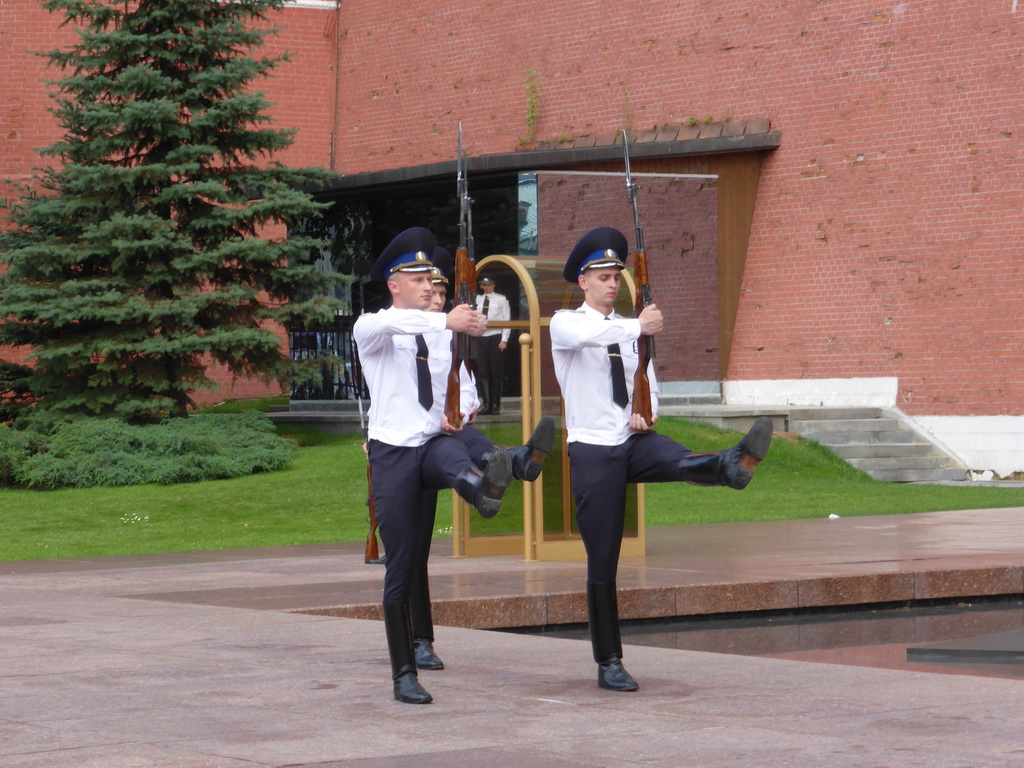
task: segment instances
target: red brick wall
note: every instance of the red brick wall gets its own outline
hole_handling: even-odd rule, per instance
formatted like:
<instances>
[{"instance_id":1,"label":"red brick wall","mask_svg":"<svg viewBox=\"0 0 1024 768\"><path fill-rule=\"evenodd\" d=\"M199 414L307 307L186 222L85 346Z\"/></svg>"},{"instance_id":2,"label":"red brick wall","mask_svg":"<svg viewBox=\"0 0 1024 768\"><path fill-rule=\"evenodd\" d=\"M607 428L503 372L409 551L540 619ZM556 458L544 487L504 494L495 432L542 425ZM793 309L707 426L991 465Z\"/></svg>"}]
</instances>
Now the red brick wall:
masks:
<instances>
[{"instance_id":1,"label":"red brick wall","mask_svg":"<svg viewBox=\"0 0 1024 768\"><path fill-rule=\"evenodd\" d=\"M784 141L764 167L728 376L736 379L899 376L901 406L913 413L980 414L1024 412L1022 273L1021 114L1021 13L1014 13L1012 0L940 4L865 2L610 2L492 2L468 9L451 2L385 3L347 0L340 11L343 28L341 138L359 145L359 154L346 156L344 168L359 172L451 158L456 122L462 119L470 154L513 151L526 130L526 72L534 69L540 94L535 139L609 132L625 124L636 129L711 114L715 119L769 117Z\"/></svg>"},{"instance_id":2,"label":"red brick wall","mask_svg":"<svg viewBox=\"0 0 1024 768\"><path fill-rule=\"evenodd\" d=\"M56 79L62 74L48 67L47 59L32 52L70 47L76 41L72 31L58 28L58 18L47 13L36 0L4 0L0 5L0 199L15 195L14 182L29 182L32 167L50 163L35 151L59 140L61 131L48 110L52 103L43 79ZM274 103L270 111L280 127L301 127L294 145L278 158L293 165L329 166L333 108L336 13L319 9L293 9L277 21L283 34L270 38L262 53L267 56L289 51L292 62L279 68L269 80L257 85ZM222 385L216 392L196 392L195 401L204 405L226 399L258 397L280 394L281 386L233 376L221 366L213 366L211 376ZM23 363L28 349L2 349L2 358ZM283 231L275 230L270 236L283 237ZM286 342L280 327L275 330Z\"/></svg>"},{"instance_id":3,"label":"red brick wall","mask_svg":"<svg viewBox=\"0 0 1024 768\"><path fill-rule=\"evenodd\" d=\"M44 164L34 148L54 143L60 135L56 122L47 111L51 103L41 79L58 77L56 72L47 68L47 60L32 53L65 46L73 39L70 31L57 29L53 18L43 10L37 0L5 0L0 6L0 198L9 198L13 192L8 179L25 181L32 167Z\"/></svg>"},{"instance_id":4,"label":"red brick wall","mask_svg":"<svg viewBox=\"0 0 1024 768\"><path fill-rule=\"evenodd\" d=\"M639 177L638 204L644 231L645 249L649 252L648 267L654 301L665 313L666 329L656 340L656 370L659 381L713 381L718 379L717 222L715 181L696 178ZM635 246L632 212L621 177L544 173L538 174L539 256L559 260L558 273L578 239L595 226L613 226L626 235L631 252ZM576 308L583 303L583 291L575 290L568 307L542 304L542 312L549 313L559 308Z\"/></svg>"},{"instance_id":5,"label":"red brick wall","mask_svg":"<svg viewBox=\"0 0 1024 768\"><path fill-rule=\"evenodd\" d=\"M332 11L291 8L281 16L285 31L273 47L294 51L294 63L270 84L275 116L300 128L298 144L282 158L294 164L329 164L331 107L337 77L338 167L347 173L403 167L453 158L457 122L462 121L470 155L512 152L527 133L525 77L533 69L540 94L533 140L643 128L709 115L716 119L769 117L783 144L764 165L728 374L732 379L768 379L897 376L902 407L915 414L1024 414L1022 243L1022 18L1011 0L961 0L955 3L686 0L682 2L497 0L478 4L433 0L343 0L335 24ZM53 23L31 0L6 0L0 8L0 176L32 164L29 148L54 138L35 81L42 69L23 53L59 42Z\"/></svg>"}]
</instances>

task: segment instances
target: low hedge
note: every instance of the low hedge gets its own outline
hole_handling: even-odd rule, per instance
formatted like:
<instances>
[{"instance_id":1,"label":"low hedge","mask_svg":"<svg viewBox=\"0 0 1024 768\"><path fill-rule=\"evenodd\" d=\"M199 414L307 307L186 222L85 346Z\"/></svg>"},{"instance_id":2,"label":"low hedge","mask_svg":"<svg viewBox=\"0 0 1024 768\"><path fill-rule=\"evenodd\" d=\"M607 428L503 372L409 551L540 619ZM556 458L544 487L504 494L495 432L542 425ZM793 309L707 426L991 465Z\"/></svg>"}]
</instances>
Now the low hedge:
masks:
<instances>
[{"instance_id":1,"label":"low hedge","mask_svg":"<svg viewBox=\"0 0 1024 768\"><path fill-rule=\"evenodd\" d=\"M295 443L279 436L271 422L258 412L233 414L202 414L183 419L172 419L157 425L137 426L113 419L88 419L64 423L43 437L0 426L0 486L45 489L180 483L243 476L282 468L295 456Z\"/></svg>"}]
</instances>

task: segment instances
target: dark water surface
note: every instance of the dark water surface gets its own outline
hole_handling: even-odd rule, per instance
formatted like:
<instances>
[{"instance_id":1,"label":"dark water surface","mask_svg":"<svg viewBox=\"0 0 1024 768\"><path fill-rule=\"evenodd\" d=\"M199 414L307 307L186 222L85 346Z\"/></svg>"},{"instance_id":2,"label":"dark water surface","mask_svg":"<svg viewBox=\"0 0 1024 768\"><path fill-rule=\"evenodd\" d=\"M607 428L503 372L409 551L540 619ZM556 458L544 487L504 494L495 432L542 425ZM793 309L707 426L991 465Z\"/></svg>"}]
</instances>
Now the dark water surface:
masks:
<instances>
[{"instance_id":1,"label":"dark water surface","mask_svg":"<svg viewBox=\"0 0 1024 768\"><path fill-rule=\"evenodd\" d=\"M805 661L954 674L970 674L1024 679L1024 599L1016 597L906 606L864 607L819 612L748 614L741 616L624 622L621 629L626 659L629 645L636 645L788 659ZM951 642L958 658L933 661L907 660L907 649L929 644ZM586 626L544 628L538 632L550 637L589 638ZM998 633L1010 633L1011 652L989 653L983 637Z\"/></svg>"}]
</instances>

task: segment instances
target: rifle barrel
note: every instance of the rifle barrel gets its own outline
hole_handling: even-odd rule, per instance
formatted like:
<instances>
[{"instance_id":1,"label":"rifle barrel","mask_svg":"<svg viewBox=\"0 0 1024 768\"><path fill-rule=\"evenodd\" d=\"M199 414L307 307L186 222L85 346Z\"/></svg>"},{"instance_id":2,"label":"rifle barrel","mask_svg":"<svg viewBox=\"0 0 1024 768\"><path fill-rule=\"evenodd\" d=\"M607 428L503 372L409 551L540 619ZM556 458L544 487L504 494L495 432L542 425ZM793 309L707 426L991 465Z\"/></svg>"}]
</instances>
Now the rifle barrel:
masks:
<instances>
[{"instance_id":1,"label":"rifle barrel","mask_svg":"<svg viewBox=\"0 0 1024 768\"><path fill-rule=\"evenodd\" d=\"M627 192L627 197L632 207L636 248L633 258L633 269L637 292L634 313L637 318L644 308L650 305L652 301L642 227L639 215L637 196L638 185L632 182L629 153L629 136L624 128L622 132ZM639 363L634 376L633 413L641 416L649 425L653 425L653 407L647 370L650 363L655 356L655 345L653 336L642 335L638 340Z\"/></svg>"}]
</instances>

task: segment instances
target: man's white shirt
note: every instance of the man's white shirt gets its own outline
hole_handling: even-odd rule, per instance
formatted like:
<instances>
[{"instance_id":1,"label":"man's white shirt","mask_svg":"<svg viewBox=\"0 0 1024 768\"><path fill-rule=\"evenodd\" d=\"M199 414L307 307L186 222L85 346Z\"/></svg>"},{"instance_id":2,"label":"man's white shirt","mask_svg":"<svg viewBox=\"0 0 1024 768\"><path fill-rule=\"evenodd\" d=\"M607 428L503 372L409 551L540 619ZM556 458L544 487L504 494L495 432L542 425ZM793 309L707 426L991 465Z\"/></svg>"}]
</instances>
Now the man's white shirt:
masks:
<instances>
[{"instance_id":1,"label":"man's white shirt","mask_svg":"<svg viewBox=\"0 0 1024 768\"><path fill-rule=\"evenodd\" d=\"M486 297L488 301L487 322L495 321L500 322L511 320L510 305L505 295L494 292L489 294L481 292L476 295L475 308L479 311L483 311L483 304ZM484 336L493 336L501 333L501 342L508 343L511 328L493 329L485 331Z\"/></svg>"},{"instance_id":2,"label":"man's white shirt","mask_svg":"<svg viewBox=\"0 0 1024 768\"><path fill-rule=\"evenodd\" d=\"M632 407L633 379L639 360L636 343L642 333L639 319L625 318L613 312L608 318L585 304L578 309L558 311L551 319L550 330L555 371L565 402L567 441L610 446L622 444L634 433L629 424ZM612 399L611 368L607 346L619 343L629 401L625 407L619 407ZM653 361L648 370L654 413L659 407Z\"/></svg>"},{"instance_id":3,"label":"man's white shirt","mask_svg":"<svg viewBox=\"0 0 1024 768\"><path fill-rule=\"evenodd\" d=\"M442 432L441 425L451 361L452 332L446 328L446 314L390 307L381 311L361 315L354 325L353 331L363 371L371 396L369 415L368 437L394 446L417 447ZM422 334L427 347L433 398L432 408L428 411L419 404L416 368L416 334ZM475 385L463 365L460 374L460 409L465 416L477 403Z\"/></svg>"}]
</instances>

